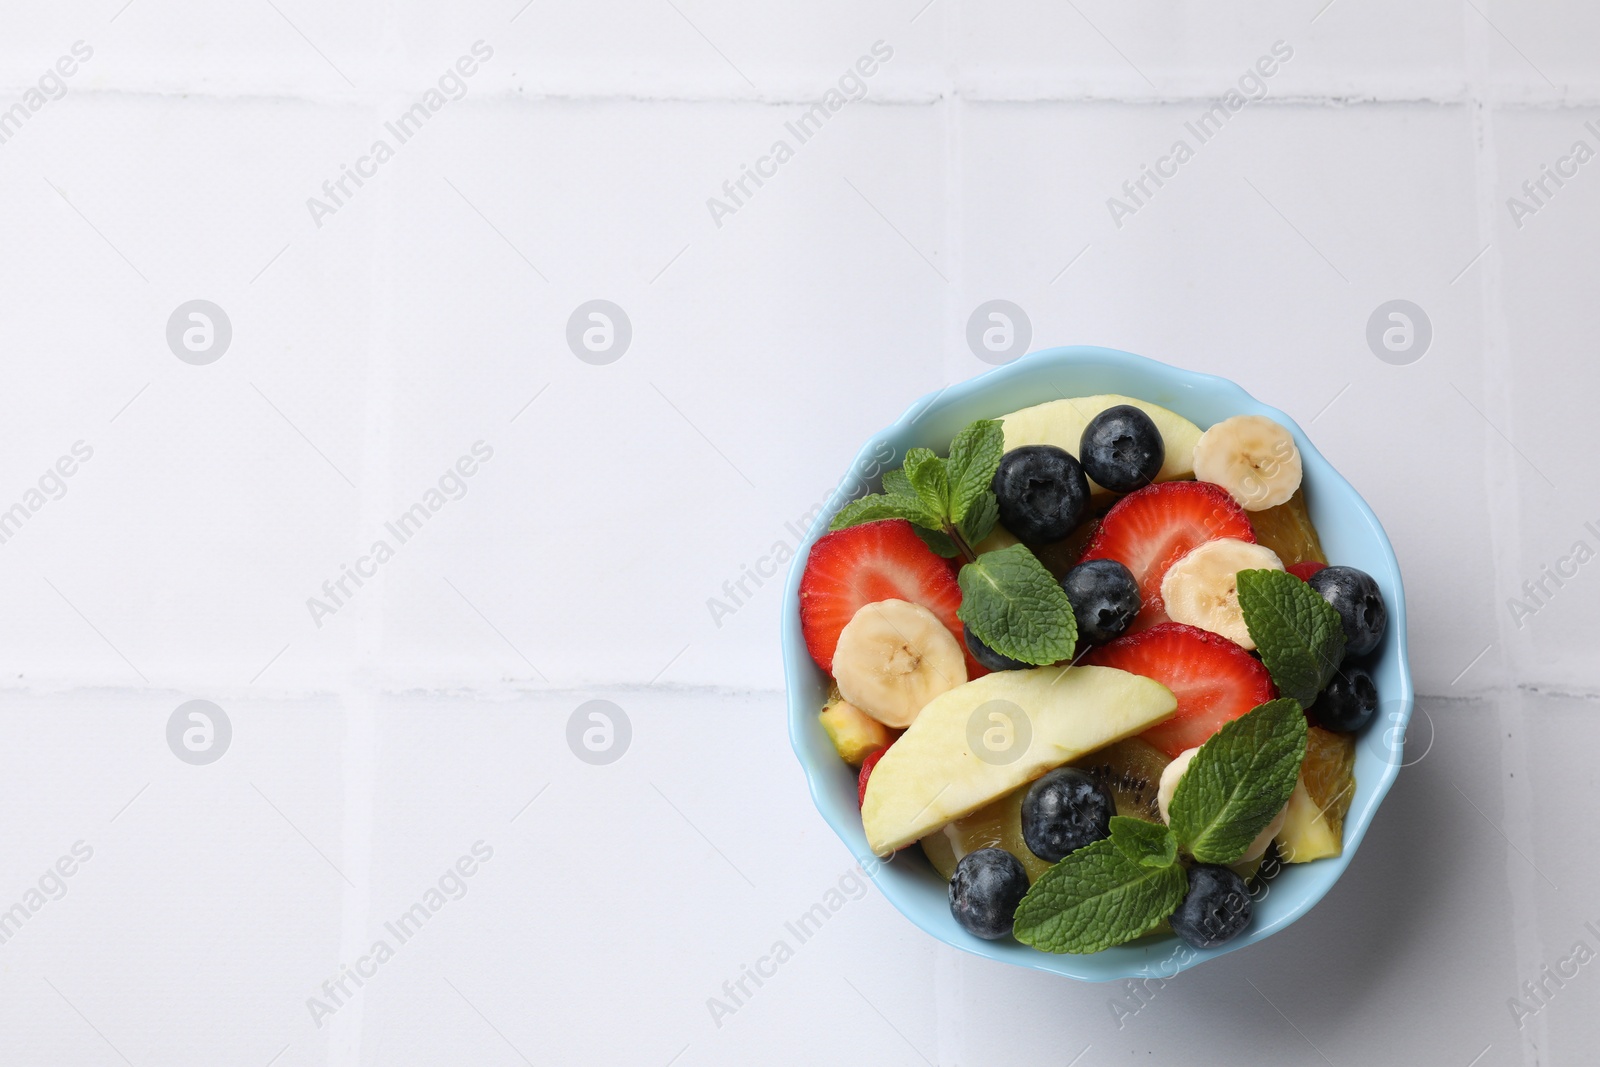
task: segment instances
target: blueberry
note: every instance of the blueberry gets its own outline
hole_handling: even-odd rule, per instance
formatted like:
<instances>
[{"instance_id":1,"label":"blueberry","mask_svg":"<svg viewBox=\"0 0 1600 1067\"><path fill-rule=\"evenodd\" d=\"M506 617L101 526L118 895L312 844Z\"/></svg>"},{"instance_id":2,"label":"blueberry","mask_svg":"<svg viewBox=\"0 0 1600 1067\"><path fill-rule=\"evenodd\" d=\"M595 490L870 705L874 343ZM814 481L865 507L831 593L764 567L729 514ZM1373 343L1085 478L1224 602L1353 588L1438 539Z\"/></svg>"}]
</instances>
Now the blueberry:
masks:
<instances>
[{"instance_id":1,"label":"blueberry","mask_svg":"<svg viewBox=\"0 0 1600 1067\"><path fill-rule=\"evenodd\" d=\"M1054 863L1079 848L1109 835L1109 821L1115 813L1115 801L1109 789L1088 772L1072 767L1062 767L1048 773L1030 787L1021 806L1020 819L1023 838L1028 848L1041 859Z\"/></svg>"},{"instance_id":2,"label":"blueberry","mask_svg":"<svg viewBox=\"0 0 1600 1067\"><path fill-rule=\"evenodd\" d=\"M1164 441L1160 432L1148 414L1133 405L1117 405L1101 412L1089 422L1081 437L1079 456L1086 473L1107 490L1118 493L1128 493L1151 483L1160 472L1164 461Z\"/></svg>"},{"instance_id":3,"label":"blueberry","mask_svg":"<svg viewBox=\"0 0 1600 1067\"><path fill-rule=\"evenodd\" d=\"M1049 445L1031 445L1018 448L1004 454L991 484L997 498L1000 522L1023 543L1033 545L1053 543L1064 538L1078 526L1087 511L1089 496L1087 477L1077 459L1063 449Z\"/></svg>"},{"instance_id":4,"label":"blueberry","mask_svg":"<svg viewBox=\"0 0 1600 1067\"><path fill-rule=\"evenodd\" d=\"M1126 631L1140 611L1142 602L1137 582L1129 569L1120 562L1110 559L1096 559L1076 565L1061 578L1061 585L1073 607L1080 641L1095 644L1103 643L1119 637Z\"/></svg>"},{"instance_id":5,"label":"blueberry","mask_svg":"<svg viewBox=\"0 0 1600 1067\"><path fill-rule=\"evenodd\" d=\"M949 898L952 915L963 928L977 937L992 940L1011 934L1015 910L1030 886L1024 866L1018 859L1003 849L990 847L969 853L959 861L949 886Z\"/></svg>"},{"instance_id":6,"label":"blueberry","mask_svg":"<svg viewBox=\"0 0 1600 1067\"><path fill-rule=\"evenodd\" d=\"M977 662L991 671L1000 671L1026 669L1033 665L1004 656L983 643L972 631L969 625L964 625L964 638L968 650Z\"/></svg>"},{"instance_id":7,"label":"blueberry","mask_svg":"<svg viewBox=\"0 0 1600 1067\"><path fill-rule=\"evenodd\" d=\"M1243 879L1230 868L1210 865L1195 865L1188 872L1188 891L1183 901L1169 920L1174 932L1195 948L1208 948L1227 942L1244 930L1251 918L1252 902Z\"/></svg>"},{"instance_id":8,"label":"blueberry","mask_svg":"<svg viewBox=\"0 0 1600 1067\"><path fill-rule=\"evenodd\" d=\"M1347 733L1359 730L1369 722L1377 710L1378 698L1376 688L1368 671L1358 665L1346 663L1317 697L1309 710L1318 723L1328 730Z\"/></svg>"},{"instance_id":9,"label":"blueberry","mask_svg":"<svg viewBox=\"0 0 1600 1067\"><path fill-rule=\"evenodd\" d=\"M1386 606L1375 580L1365 572L1348 566L1327 566L1310 577L1308 584L1335 608L1340 616L1346 639L1346 653L1352 656L1366 655L1376 649L1384 636L1388 618Z\"/></svg>"}]
</instances>

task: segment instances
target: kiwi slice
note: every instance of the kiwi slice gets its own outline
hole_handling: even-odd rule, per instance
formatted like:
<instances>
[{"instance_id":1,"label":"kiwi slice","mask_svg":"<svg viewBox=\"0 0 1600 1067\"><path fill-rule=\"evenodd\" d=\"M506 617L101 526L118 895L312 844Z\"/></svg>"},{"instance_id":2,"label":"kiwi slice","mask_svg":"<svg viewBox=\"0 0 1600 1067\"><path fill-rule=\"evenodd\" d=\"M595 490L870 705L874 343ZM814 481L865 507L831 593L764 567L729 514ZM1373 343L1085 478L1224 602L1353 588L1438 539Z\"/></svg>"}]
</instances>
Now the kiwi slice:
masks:
<instances>
[{"instance_id":1,"label":"kiwi slice","mask_svg":"<svg viewBox=\"0 0 1600 1067\"><path fill-rule=\"evenodd\" d=\"M1157 802L1161 772L1171 761L1164 753L1138 738L1129 738L1092 753L1075 764L1091 774L1111 790L1118 814L1154 822L1161 822Z\"/></svg>"}]
</instances>

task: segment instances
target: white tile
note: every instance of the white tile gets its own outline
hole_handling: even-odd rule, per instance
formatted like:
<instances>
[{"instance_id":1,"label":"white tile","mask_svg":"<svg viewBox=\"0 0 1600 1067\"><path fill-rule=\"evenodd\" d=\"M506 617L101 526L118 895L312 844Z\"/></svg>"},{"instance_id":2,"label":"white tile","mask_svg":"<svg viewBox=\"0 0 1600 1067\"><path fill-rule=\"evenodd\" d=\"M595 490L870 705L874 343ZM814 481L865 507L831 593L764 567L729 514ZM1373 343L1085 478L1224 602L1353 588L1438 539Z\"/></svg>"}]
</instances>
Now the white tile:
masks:
<instances>
[{"instance_id":1,"label":"white tile","mask_svg":"<svg viewBox=\"0 0 1600 1067\"><path fill-rule=\"evenodd\" d=\"M945 5L941 14L958 29L962 87L983 96L1106 96L1147 99L1183 94L1220 95L1240 84L1247 95L1408 98L1455 95L1463 88L1465 73L1460 12L1457 6L1438 0L1398 7L1354 0L1298 5L1292 10L1268 3L1182 4L1084 2L1067 6L1017 0L997 5Z\"/></svg>"},{"instance_id":2,"label":"white tile","mask_svg":"<svg viewBox=\"0 0 1600 1067\"><path fill-rule=\"evenodd\" d=\"M1548 175L1577 166L1571 159L1576 141L1600 152L1600 138L1586 124L1600 125L1600 111L1575 109L1555 111L1508 110L1493 116L1499 157L1494 190L1495 264L1503 292L1497 312L1504 320L1503 390L1477 398L1495 427L1485 433L1498 460L1496 492L1515 501L1514 553L1496 577L1495 614L1518 665L1518 675L1558 687L1592 688L1596 680L1591 636L1600 598L1600 575L1581 561L1600 551L1600 508L1595 507L1600 478L1576 445L1575 429L1590 422L1592 361L1584 339L1600 326L1600 319L1584 285L1591 257L1585 236L1600 219L1600 173L1592 162L1558 187Z\"/></svg>"}]
</instances>

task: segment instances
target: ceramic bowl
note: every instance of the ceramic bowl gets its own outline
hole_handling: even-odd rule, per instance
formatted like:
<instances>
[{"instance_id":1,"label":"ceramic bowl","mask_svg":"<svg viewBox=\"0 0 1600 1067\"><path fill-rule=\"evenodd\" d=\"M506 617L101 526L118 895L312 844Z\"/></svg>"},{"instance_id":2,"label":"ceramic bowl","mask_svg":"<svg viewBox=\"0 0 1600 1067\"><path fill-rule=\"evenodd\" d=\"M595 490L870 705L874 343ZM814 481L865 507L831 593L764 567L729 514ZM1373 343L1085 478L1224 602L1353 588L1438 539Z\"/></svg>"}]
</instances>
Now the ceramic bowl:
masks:
<instances>
[{"instance_id":1,"label":"ceramic bowl","mask_svg":"<svg viewBox=\"0 0 1600 1067\"><path fill-rule=\"evenodd\" d=\"M1261 403L1232 382L1119 351L1093 347L1067 347L1042 350L916 401L900 419L869 440L817 519L793 562L785 589L781 633L786 674L790 737L818 809L894 907L934 938L981 956L1093 982L1145 975L1166 976L1274 935L1314 907L1355 858L1368 826L1401 767L1403 739L1414 701L1406 651L1406 613L1399 566L1383 528L1356 490L1324 459L1294 420L1281 411ZM1361 733L1357 746L1355 798L1345 821L1342 855L1282 868L1258 892L1251 926L1224 946L1199 951L1173 936L1145 939L1090 955L1050 955L1007 939L991 942L971 936L954 921L947 903L947 884L914 846L885 861L876 859L866 845L858 807L856 771L839 758L817 720L830 682L808 655L799 624L799 584L812 541L826 532L829 519L847 500L876 489L884 455L902 456L909 447L927 446L943 455L953 435L970 422L1061 397L1118 393L1168 407L1204 428L1235 414L1263 414L1291 430L1302 456L1307 503L1329 560L1363 569L1377 580L1391 615L1385 641L1372 658L1372 673L1381 698L1379 717Z\"/></svg>"}]
</instances>

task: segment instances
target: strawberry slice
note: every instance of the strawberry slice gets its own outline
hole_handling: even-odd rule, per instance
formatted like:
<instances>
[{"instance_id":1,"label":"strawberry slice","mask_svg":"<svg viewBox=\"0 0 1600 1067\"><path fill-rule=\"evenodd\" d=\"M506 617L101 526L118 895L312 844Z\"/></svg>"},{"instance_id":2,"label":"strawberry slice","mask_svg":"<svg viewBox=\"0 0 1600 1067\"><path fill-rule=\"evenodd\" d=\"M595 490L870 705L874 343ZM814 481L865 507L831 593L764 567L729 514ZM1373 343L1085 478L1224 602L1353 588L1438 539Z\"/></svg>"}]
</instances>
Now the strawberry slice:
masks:
<instances>
[{"instance_id":1,"label":"strawberry slice","mask_svg":"<svg viewBox=\"0 0 1600 1067\"><path fill-rule=\"evenodd\" d=\"M1315 561L1304 561L1288 566L1285 570L1304 581L1308 581L1317 572L1325 568L1327 564Z\"/></svg>"},{"instance_id":2,"label":"strawberry slice","mask_svg":"<svg viewBox=\"0 0 1600 1067\"><path fill-rule=\"evenodd\" d=\"M1161 597L1161 581L1172 565L1199 545L1213 540L1232 538L1254 543L1256 538L1246 513L1221 486L1198 481L1175 481L1152 485L1127 495L1107 512L1080 559L1115 559L1129 568L1138 584L1143 604L1131 628L1135 632L1168 620Z\"/></svg>"},{"instance_id":3,"label":"strawberry slice","mask_svg":"<svg viewBox=\"0 0 1600 1067\"><path fill-rule=\"evenodd\" d=\"M1229 721L1237 719L1261 703L1274 699L1278 694L1265 667L1240 646L1220 636L1198 628L1173 622L1163 622L1139 633L1125 636L1093 650L1082 662L1116 668L1153 679L1168 687L1177 698L1178 710L1173 717L1141 734L1141 738L1173 758L1185 750L1201 745Z\"/></svg>"},{"instance_id":4,"label":"strawberry slice","mask_svg":"<svg viewBox=\"0 0 1600 1067\"><path fill-rule=\"evenodd\" d=\"M800 615L803 634L809 651L820 667L830 673L840 633L863 605L896 598L923 606L940 618L964 650L963 626L956 614L962 597L953 565L929 549L906 520L894 519L867 523L826 534L813 545L800 584ZM989 673L966 652L968 679Z\"/></svg>"}]
</instances>

